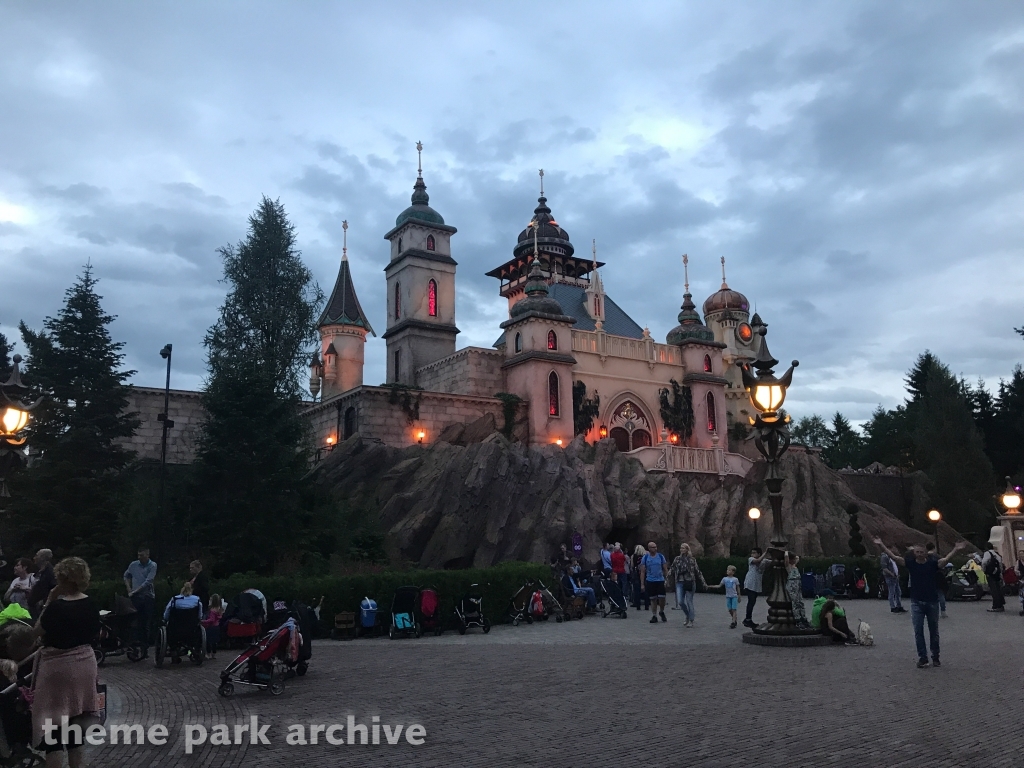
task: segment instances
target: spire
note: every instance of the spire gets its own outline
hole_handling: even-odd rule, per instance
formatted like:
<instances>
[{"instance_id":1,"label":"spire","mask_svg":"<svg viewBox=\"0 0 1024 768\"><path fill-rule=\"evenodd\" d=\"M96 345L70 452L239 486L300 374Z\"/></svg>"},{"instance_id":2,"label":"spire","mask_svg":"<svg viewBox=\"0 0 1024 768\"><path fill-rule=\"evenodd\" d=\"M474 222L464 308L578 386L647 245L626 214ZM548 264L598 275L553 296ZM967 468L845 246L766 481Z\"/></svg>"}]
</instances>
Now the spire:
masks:
<instances>
[{"instance_id":1,"label":"spire","mask_svg":"<svg viewBox=\"0 0 1024 768\"><path fill-rule=\"evenodd\" d=\"M376 336L360 304L354 288L347 253L347 234L348 224L346 219L343 223L343 253L338 275L334 287L317 324L318 328L329 325L349 325L363 328L372 334Z\"/></svg>"},{"instance_id":2,"label":"spire","mask_svg":"<svg viewBox=\"0 0 1024 768\"><path fill-rule=\"evenodd\" d=\"M426 186L422 174L422 142L417 142L416 146L418 154L418 175L411 198L412 205L421 205L425 206L429 204L429 197L426 191Z\"/></svg>"},{"instance_id":3,"label":"spire","mask_svg":"<svg viewBox=\"0 0 1024 768\"><path fill-rule=\"evenodd\" d=\"M684 294L689 294L688 271L688 255L684 254L682 257L684 268Z\"/></svg>"},{"instance_id":4,"label":"spire","mask_svg":"<svg viewBox=\"0 0 1024 768\"><path fill-rule=\"evenodd\" d=\"M544 181L544 170L539 168L540 188L540 197L543 198L544 196L543 179Z\"/></svg>"},{"instance_id":5,"label":"spire","mask_svg":"<svg viewBox=\"0 0 1024 768\"><path fill-rule=\"evenodd\" d=\"M725 262L725 258L723 255L720 260L721 260L722 278L722 283L721 290L728 290L728 286L726 281Z\"/></svg>"},{"instance_id":6,"label":"spire","mask_svg":"<svg viewBox=\"0 0 1024 768\"><path fill-rule=\"evenodd\" d=\"M684 254L682 258L684 269L684 295L681 310L677 317L679 325L668 333L667 343L676 345L690 341L705 342L710 342L714 340L714 333L704 325L693 301L689 290L688 271L688 255Z\"/></svg>"},{"instance_id":7,"label":"spire","mask_svg":"<svg viewBox=\"0 0 1024 768\"><path fill-rule=\"evenodd\" d=\"M418 176L422 179L422 155L423 145L421 141L417 141L416 147L418 154Z\"/></svg>"}]
</instances>

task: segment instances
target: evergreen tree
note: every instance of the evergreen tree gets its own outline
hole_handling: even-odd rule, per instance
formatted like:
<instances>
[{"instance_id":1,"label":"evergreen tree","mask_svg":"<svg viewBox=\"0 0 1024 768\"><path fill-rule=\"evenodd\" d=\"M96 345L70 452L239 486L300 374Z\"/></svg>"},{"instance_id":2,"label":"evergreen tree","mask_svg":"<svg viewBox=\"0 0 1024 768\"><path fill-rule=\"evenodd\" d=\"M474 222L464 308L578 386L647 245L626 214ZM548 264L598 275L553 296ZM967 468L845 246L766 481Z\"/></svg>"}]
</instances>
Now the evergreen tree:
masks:
<instances>
[{"instance_id":1,"label":"evergreen tree","mask_svg":"<svg viewBox=\"0 0 1024 768\"><path fill-rule=\"evenodd\" d=\"M1018 364L1015 368L1009 381L1000 381L991 434L986 434L987 446L998 477L1011 476L1019 480L1024 473L1024 369Z\"/></svg>"},{"instance_id":2,"label":"evergreen tree","mask_svg":"<svg viewBox=\"0 0 1024 768\"><path fill-rule=\"evenodd\" d=\"M127 412L129 388L126 383L135 371L123 370L122 343L113 341L108 328L114 317L103 312L91 267L87 265L75 284L66 291L64 306L56 317L45 318L43 331L31 331L23 322L19 326L28 356L24 379L35 395L44 397L30 424L30 444L36 457L30 468L20 475L14 501L14 529L21 535L20 545L25 551L44 546L61 555L76 554L91 558L113 555L115 522L125 480L124 471L135 455L121 442L132 436L139 423L136 414Z\"/></svg>"},{"instance_id":3,"label":"evergreen tree","mask_svg":"<svg viewBox=\"0 0 1024 768\"><path fill-rule=\"evenodd\" d=\"M829 431L828 426L822 417L816 414L811 416L804 416L798 420L791 430L792 441L809 447L824 448L827 442Z\"/></svg>"},{"instance_id":4,"label":"evergreen tree","mask_svg":"<svg viewBox=\"0 0 1024 768\"><path fill-rule=\"evenodd\" d=\"M280 202L265 198L250 218L248 236L236 246L221 248L225 281L230 286L219 319L205 337L209 374L202 400L208 416L202 433L195 467L197 516L188 526L206 541L219 559L218 571L267 570L283 559L296 559L313 535L311 518L300 504L300 481L310 465L305 443L305 425L300 415L299 375L317 338L314 323L323 297L295 247L295 233Z\"/></svg>"},{"instance_id":5,"label":"evergreen tree","mask_svg":"<svg viewBox=\"0 0 1024 768\"><path fill-rule=\"evenodd\" d=\"M11 357L12 347L3 333L0 333L0 383L6 382L11 373L12 367Z\"/></svg>"},{"instance_id":6,"label":"evergreen tree","mask_svg":"<svg viewBox=\"0 0 1024 768\"><path fill-rule=\"evenodd\" d=\"M667 431L678 436L681 444L685 444L692 433L694 424L694 416L692 400L692 389L670 378L670 389L664 388L659 391L660 414Z\"/></svg>"},{"instance_id":7,"label":"evergreen tree","mask_svg":"<svg viewBox=\"0 0 1024 768\"><path fill-rule=\"evenodd\" d=\"M825 445L822 452L822 459L826 464L834 469L841 469L858 463L863 450L863 440L859 434L841 413L837 412L834 416L831 428L829 428Z\"/></svg>"},{"instance_id":8,"label":"evergreen tree","mask_svg":"<svg viewBox=\"0 0 1024 768\"><path fill-rule=\"evenodd\" d=\"M907 410L903 404L892 410L887 410L878 406L863 429L865 435L864 446L860 463L862 467L875 462L879 462L886 466L895 466L909 472L914 469L914 448Z\"/></svg>"},{"instance_id":9,"label":"evergreen tree","mask_svg":"<svg viewBox=\"0 0 1024 768\"><path fill-rule=\"evenodd\" d=\"M591 398L587 398L587 388L585 383L581 381L573 382L572 390L573 400L574 435L586 434L593 426L594 421L600 412L600 399L597 393Z\"/></svg>"},{"instance_id":10,"label":"evergreen tree","mask_svg":"<svg viewBox=\"0 0 1024 768\"><path fill-rule=\"evenodd\" d=\"M906 388L909 395L908 404L912 405L923 399L926 393L928 380L938 365L941 368L941 364L931 352L926 350L917 360L905 379Z\"/></svg>"}]
</instances>

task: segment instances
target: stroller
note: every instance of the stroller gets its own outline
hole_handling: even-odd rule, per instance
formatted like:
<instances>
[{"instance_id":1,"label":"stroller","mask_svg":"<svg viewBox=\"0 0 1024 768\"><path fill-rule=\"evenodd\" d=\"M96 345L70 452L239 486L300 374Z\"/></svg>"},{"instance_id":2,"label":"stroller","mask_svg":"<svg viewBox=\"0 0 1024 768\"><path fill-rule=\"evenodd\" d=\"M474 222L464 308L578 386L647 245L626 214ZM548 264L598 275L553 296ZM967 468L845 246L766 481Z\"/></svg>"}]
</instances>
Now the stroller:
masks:
<instances>
[{"instance_id":1,"label":"stroller","mask_svg":"<svg viewBox=\"0 0 1024 768\"><path fill-rule=\"evenodd\" d=\"M803 598L812 598L816 597L816 577L813 570L808 570L801 576L801 590Z\"/></svg>"},{"instance_id":2,"label":"stroller","mask_svg":"<svg viewBox=\"0 0 1024 768\"><path fill-rule=\"evenodd\" d=\"M844 564L836 563L829 567L826 573L826 582L834 595L839 596L845 596L847 592L846 569Z\"/></svg>"},{"instance_id":3,"label":"stroller","mask_svg":"<svg viewBox=\"0 0 1024 768\"><path fill-rule=\"evenodd\" d=\"M469 627L481 627L485 634L489 632L491 627L489 620L483 615L483 598L479 584L472 584L467 592L456 606L454 611L458 624L459 635L464 635Z\"/></svg>"},{"instance_id":4,"label":"stroller","mask_svg":"<svg viewBox=\"0 0 1024 768\"><path fill-rule=\"evenodd\" d=\"M205 658L206 638L205 628L201 624L201 603L193 608L182 608L172 607L167 622L161 624L155 651L155 662L157 667L162 667L165 659L169 655L172 659L172 663L180 663L182 657L187 655L195 666L201 666Z\"/></svg>"},{"instance_id":5,"label":"stroller","mask_svg":"<svg viewBox=\"0 0 1024 768\"><path fill-rule=\"evenodd\" d=\"M405 586L396 588L391 607L391 622L389 630L389 638L394 639L400 635L411 636L419 638L421 633L420 626L416 619L416 610L420 591L418 587L412 586Z\"/></svg>"},{"instance_id":6,"label":"stroller","mask_svg":"<svg viewBox=\"0 0 1024 768\"><path fill-rule=\"evenodd\" d=\"M535 588L533 581L528 581L520 587L510 599L508 610L508 616L513 626L518 626L521 621L525 620L527 624L533 624L534 618L530 610L530 605Z\"/></svg>"},{"instance_id":7,"label":"stroller","mask_svg":"<svg viewBox=\"0 0 1024 768\"><path fill-rule=\"evenodd\" d=\"M618 616L624 619L627 618L627 605L619 584L613 579L604 578L600 582L600 587L604 595L608 599L609 605L607 610L601 609L601 615L603 619L609 616Z\"/></svg>"},{"instance_id":8,"label":"stroller","mask_svg":"<svg viewBox=\"0 0 1024 768\"><path fill-rule=\"evenodd\" d=\"M547 617L554 616L557 623L562 623L564 616L564 612L563 605L547 587L542 582L538 581L538 588L547 616Z\"/></svg>"},{"instance_id":9,"label":"stroller","mask_svg":"<svg viewBox=\"0 0 1024 768\"><path fill-rule=\"evenodd\" d=\"M30 706L24 692L31 686L32 670L38 651L19 662L16 682L10 684L0 691L0 766L7 768L30 768L44 765L44 759L42 755L32 750L32 724Z\"/></svg>"},{"instance_id":10,"label":"stroller","mask_svg":"<svg viewBox=\"0 0 1024 768\"><path fill-rule=\"evenodd\" d=\"M306 673L311 652L310 640L303 636L300 628L303 614L311 612L308 607L296 602L293 606L293 614L281 626L266 633L231 662L220 674L221 683L218 689L220 696L229 697L234 694L234 684L248 685L263 690L269 689L272 695L280 695L284 690L284 679L293 674L301 676Z\"/></svg>"},{"instance_id":11,"label":"stroller","mask_svg":"<svg viewBox=\"0 0 1024 768\"><path fill-rule=\"evenodd\" d=\"M435 636L439 636L444 632L440 612L440 600L437 591L432 587L428 587L419 591L417 605L420 628L424 632L433 631Z\"/></svg>"},{"instance_id":12,"label":"stroller","mask_svg":"<svg viewBox=\"0 0 1024 768\"><path fill-rule=\"evenodd\" d=\"M977 574L974 570L964 567L957 570L952 570L952 564L947 564L948 582L948 590L945 598L950 601L965 601L969 600L978 601L984 597L984 589L979 582Z\"/></svg>"},{"instance_id":13,"label":"stroller","mask_svg":"<svg viewBox=\"0 0 1024 768\"><path fill-rule=\"evenodd\" d=\"M867 598L870 594L870 590L865 573L861 567L854 567L848 574L848 580L847 587L850 598Z\"/></svg>"},{"instance_id":14,"label":"stroller","mask_svg":"<svg viewBox=\"0 0 1024 768\"><path fill-rule=\"evenodd\" d=\"M116 595L113 611L100 610L100 631L93 646L98 666L102 665L107 657L125 655L132 663L141 659L141 651L132 638L137 612L130 599L122 595Z\"/></svg>"},{"instance_id":15,"label":"stroller","mask_svg":"<svg viewBox=\"0 0 1024 768\"><path fill-rule=\"evenodd\" d=\"M263 623L265 619L263 604L255 595L244 591L229 602L225 611L224 618L225 636L229 646L233 645L237 646L254 642L259 636L263 629Z\"/></svg>"}]
</instances>

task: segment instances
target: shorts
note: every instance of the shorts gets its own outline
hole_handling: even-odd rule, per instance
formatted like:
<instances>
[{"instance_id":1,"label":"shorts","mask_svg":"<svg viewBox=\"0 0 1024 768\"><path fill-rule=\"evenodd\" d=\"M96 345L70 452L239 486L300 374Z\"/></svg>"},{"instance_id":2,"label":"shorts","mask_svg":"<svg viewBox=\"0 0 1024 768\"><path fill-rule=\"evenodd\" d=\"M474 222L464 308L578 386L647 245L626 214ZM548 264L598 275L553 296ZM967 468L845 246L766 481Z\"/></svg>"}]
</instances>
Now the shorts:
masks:
<instances>
[{"instance_id":1,"label":"shorts","mask_svg":"<svg viewBox=\"0 0 1024 768\"><path fill-rule=\"evenodd\" d=\"M658 597L664 597L666 593L665 588L665 581L651 581L649 580L645 582L646 586L646 594L649 599L652 599Z\"/></svg>"},{"instance_id":2,"label":"shorts","mask_svg":"<svg viewBox=\"0 0 1024 768\"><path fill-rule=\"evenodd\" d=\"M738 596L726 597L727 610L733 611L738 609Z\"/></svg>"}]
</instances>

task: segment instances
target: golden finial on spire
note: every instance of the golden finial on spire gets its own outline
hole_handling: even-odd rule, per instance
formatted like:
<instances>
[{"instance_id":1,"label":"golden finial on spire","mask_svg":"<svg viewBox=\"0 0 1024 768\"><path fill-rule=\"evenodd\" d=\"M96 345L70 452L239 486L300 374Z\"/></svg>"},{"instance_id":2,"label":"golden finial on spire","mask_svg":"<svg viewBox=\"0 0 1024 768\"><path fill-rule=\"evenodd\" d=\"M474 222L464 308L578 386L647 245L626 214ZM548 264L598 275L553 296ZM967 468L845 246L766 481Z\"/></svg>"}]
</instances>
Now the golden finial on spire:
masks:
<instances>
[{"instance_id":1,"label":"golden finial on spire","mask_svg":"<svg viewBox=\"0 0 1024 768\"><path fill-rule=\"evenodd\" d=\"M721 289L729 289L726 281L725 264L725 258L723 255L720 260L722 269L722 284Z\"/></svg>"},{"instance_id":2,"label":"golden finial on spire","mask_svg":"<svg viewBox=\"0 0 1024 768\"><path fill-rule=\"evenodd\" d=\"M347 261L347 234L348 224L347 220L343 220L343 261Z\"/></svg>"},{"instance_id":3,"label":"golden finial on spire","mask_svg":"<svg viewBox=\"0 0 1024 768\"><path fill-rule=\"evenodd\" d=\"M684 254L682 257L684 268L684 293L689 293L688 272L688 255Z\"/></svg>"},{"instance_id":4,"label":"golden finial on spire","mask_svg":"<svg viewBox=\"0 0 1024 768\"><path fill-rule=\"evenodd\" d=\"M417 141L416 146L418 154L418 175L422 178L422 155L423 145L421 141Z\"/></svg>"},{"instance_id":5,"label":"golden finial on spire","mask_svg":"<svg viewBox=\"0 0 1024 768\"><path fill-rule=\"evenodd\" d=\"M544 195L543 180L544 182L544 170L539 168L540 186L540 196L543 197Z\"/></svg>"}]
</instances>

